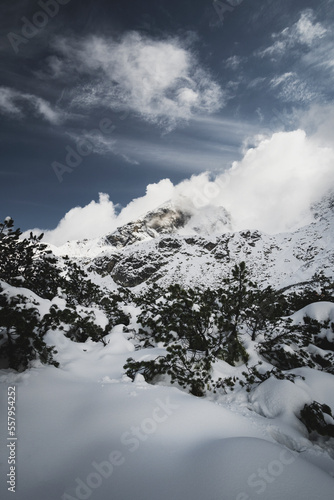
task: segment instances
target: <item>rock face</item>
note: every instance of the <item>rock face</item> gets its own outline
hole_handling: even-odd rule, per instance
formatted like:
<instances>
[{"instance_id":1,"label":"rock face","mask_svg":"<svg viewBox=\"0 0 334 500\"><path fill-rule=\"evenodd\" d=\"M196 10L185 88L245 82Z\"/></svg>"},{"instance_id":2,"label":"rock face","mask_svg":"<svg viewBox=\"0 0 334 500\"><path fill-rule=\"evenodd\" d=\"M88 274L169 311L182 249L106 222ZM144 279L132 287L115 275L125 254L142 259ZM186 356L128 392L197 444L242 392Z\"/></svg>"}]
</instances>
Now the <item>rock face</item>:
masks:
<instances>
[{"instance_id":1,"label":"rock face","mask_svg":"<svg viewBox=\"0 0 334 500\"><path fill-rule=\"evenodd\" d=\"M156 238L160 235L174 233L180 228L185 226L186 222L190 219L190 215L167 205L160 208L153 212L149 212L145 217L134 222L129 223L119 228L113 233L105 237L106 243L115 247L120 248L153 238Z\"/></svg>"},{"instance_id":2,"label":"rock face","mask_svg":"<svg viewBox=\"0 0 334 500\"><path fill-rule=\"evenodd\" d=\"M333 276L334 268L334 197L328 197L312 208L314 221L293 232L271 235L255 230L247 230L236 232L230 231L230 222L227 212L222 209L212 209L211 213L194 221L189 214L171 206L164 206L137 221L124 225L98 242L99 255L84 260L89 263L89 269L105 276L111 276L117 285L140 289L147 284L157 282L163 287L175 281L186 286L200 286L217 287L235 264L244 260L256 280L266 286L270 284L280 288L311 280L314 274L323 271L325 275ZM217 233L217 227L225 229L224 232Z\"/></svg>"}]
</instances>

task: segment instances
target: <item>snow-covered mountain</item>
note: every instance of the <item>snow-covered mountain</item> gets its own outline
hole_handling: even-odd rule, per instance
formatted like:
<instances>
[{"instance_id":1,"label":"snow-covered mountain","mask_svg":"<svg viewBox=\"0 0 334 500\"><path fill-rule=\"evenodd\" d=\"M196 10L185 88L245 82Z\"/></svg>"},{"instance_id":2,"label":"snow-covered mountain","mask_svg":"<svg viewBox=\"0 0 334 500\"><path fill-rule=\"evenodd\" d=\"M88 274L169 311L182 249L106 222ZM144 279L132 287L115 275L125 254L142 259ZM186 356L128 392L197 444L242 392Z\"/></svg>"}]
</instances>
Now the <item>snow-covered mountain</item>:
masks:
<instances>
[{"instance_id":1,"label":"snow-covered mountain","mask_svg":"<svg viewBox=\"0 0 334 500\"><path fill-rule=\"evenodd\" d=\"M322 272L329 277L333 277L334 249L334 196L327 196L311 207L311 216L305 215L305 224L301 224L299 228L288 233L268 234L254 229L233 232L232 216L222 207L204 207L193 215L170 204L166 204L138 219L119 228L114 232L96 240L71 242L59 248L52 248L59 255L67 255L77 258L91 270L105 277L111 278L115 284L140 290L147 284L155 282L163 286L177 282L186 286L198 286L216 287L237 262L245 261L248 268L259 283L274 285L276 289L282 288L312 280L315 274Z\"/></svg>"}]
</instances>

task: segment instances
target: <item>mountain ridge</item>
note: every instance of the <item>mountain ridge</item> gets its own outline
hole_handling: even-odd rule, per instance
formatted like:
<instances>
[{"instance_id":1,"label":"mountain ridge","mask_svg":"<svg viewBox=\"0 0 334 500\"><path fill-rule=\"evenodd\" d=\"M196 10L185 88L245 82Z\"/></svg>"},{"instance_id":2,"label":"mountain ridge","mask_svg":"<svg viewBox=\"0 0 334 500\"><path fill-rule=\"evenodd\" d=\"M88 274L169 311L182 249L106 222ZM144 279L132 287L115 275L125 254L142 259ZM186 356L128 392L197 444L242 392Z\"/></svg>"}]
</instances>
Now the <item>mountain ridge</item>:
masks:
<instances>
[{"instance_id":1,"label":"mountain ridge","mask_svg":"<svg viewBox=\"0 0 334 500\"><path fill-rule=\"evenodd\" d=\"M146 284L157 283L165 287L176 281L186 286L218 287L221 280L229 273L235 262L245 261L251 273L260 282L282 288L299 283L310 281L313 276L322 272L329 277L333 277L334 251L334 194L323 198L311 207L312 221L306 216L305 224L293 231L284 233L270 234L254 229L235 231L231 230L231 215L222 207L205 207L194 216L189 211L181 209L169 202L122 226L102 238L72 242L52 250L59 255L68 254L82 262L89 271L111 280L115 286L124 286L139 290Z\"/></svg>"}]
</instances>

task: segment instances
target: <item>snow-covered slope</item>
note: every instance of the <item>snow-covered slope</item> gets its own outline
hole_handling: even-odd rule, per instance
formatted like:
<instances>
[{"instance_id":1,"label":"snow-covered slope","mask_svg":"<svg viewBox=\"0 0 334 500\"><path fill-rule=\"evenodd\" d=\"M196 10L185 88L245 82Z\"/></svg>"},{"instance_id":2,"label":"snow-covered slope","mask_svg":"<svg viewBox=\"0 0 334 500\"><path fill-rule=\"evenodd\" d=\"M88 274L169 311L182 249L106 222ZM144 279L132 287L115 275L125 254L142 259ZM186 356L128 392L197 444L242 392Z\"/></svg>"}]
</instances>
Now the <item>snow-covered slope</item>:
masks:
<instances>
[{"instance_id":1,"label":"snow-covered slope","mask_svg":"<svg viewBox=\"0 0 334 500\"><path fill-rule=\"evenodd\" d=\"M334 205L332 197L327 197L312 207L312 223L306 218L307 224L290 233L268 234L255 230L232 231L231 218L224 208L206 207L193 217L168 204L134 222L121 227L115 232L103 238L92 241L71 242L59 248L52 248L59 255L68 255L79 259L94 271L105 277L107 282L139 289L149 283L156 282L164 286L176 281L189 286L199 285L213 287L219 286L221 279L227 275L236 262L245 261L249 269L258 282L281 288L311 280L315 273L323 272L328 276L333 277L334 249Z\"/></svg>"},{"instance_id":2,"label":"snow-covered slope","mask_svg":"<svg viewBox=\"0 0 334 500\"><path fill-rule=\"evenodd\" d=\"M74 343L57 332L49 333L49 342L56 345L61 368L39 366L21 374L0 371L2 401L7 401L7 387L16 387L17 440L15 444L17 480L15 498L21 500L49 499L54 500L104 500L108 499L165 500L246 500L256 498L294 500L329 500L333 498L334 454L329 441L314 446L307 438L305 429L294 414L306 403L315 399L334 405L334 377L307 369L302 370L306 380L295 383L269 380L260 386L248 397L241 393L233 398L219 396L210 401L191 396L175 388L149 385L139 375L134 383L124 376L123 364L135 347L118 326L109 336L110 343L106 347L92 342ZM7 491L6 476L9 466L6 432L2 432L1 450L2 476L0 487L2 499L12 498L14 494ZM1 405L1 423L6 429L6 406Z\"/></svg>"}]
</instances>

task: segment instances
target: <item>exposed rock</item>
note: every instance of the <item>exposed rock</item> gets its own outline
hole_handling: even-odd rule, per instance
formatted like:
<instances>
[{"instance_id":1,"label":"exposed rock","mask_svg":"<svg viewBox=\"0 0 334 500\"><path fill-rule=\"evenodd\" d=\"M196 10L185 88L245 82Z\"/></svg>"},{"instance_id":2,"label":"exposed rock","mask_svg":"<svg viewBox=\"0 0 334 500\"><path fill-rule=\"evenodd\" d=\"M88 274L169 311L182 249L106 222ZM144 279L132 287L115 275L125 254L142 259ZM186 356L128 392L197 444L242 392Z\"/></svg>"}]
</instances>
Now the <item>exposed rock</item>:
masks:
<instances>
[{"instance_id":1,"label":"exposed rock","mask_svg":"<svg viewBox=\"0 0 334 500\"><path fill-rule=\"evenodd\" d=\"M135 254L126 257L119 261L112 270L111 276L117 284L126 287L134 287L146 281L150 278L165 265L167 264L167 261L163 259L160 255L150 254L147 255L143 254Z\"/></svg>"},{"instance_id":2,"label":"exposed rock","mask_svg":"<svg viewBox=\"0 0 334 500\"><path fill-rule=\"evenodd\" d=\"M157 245L159 249L166 249L177 250L181 248L182 244L182 242L176 238L166 237L167 238L160 239L160 240Z\"/></svg>"}]
</instances>

